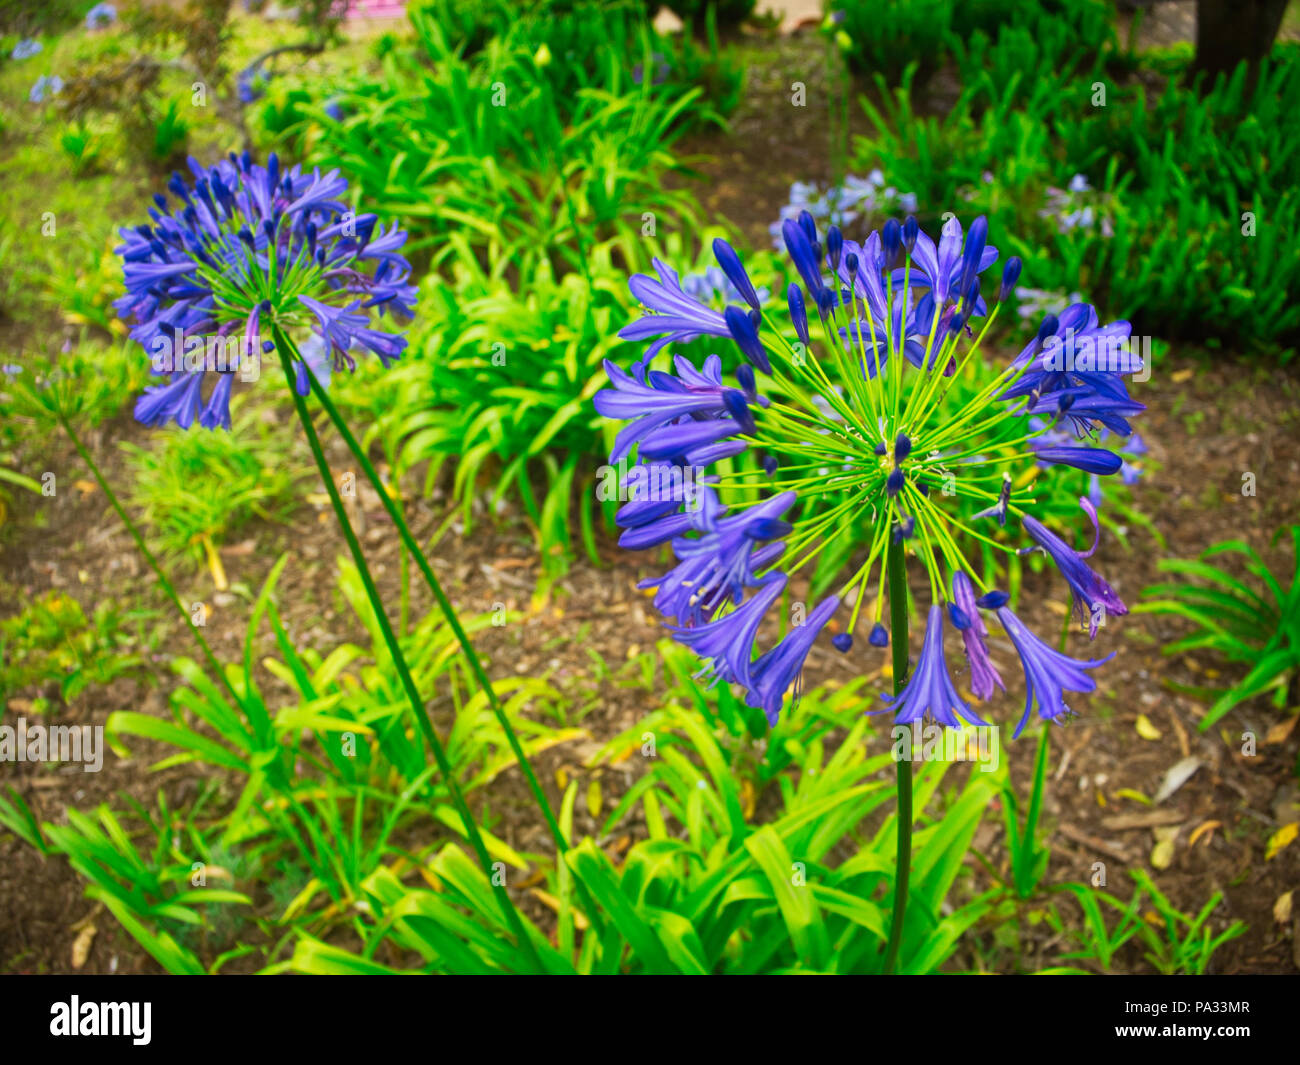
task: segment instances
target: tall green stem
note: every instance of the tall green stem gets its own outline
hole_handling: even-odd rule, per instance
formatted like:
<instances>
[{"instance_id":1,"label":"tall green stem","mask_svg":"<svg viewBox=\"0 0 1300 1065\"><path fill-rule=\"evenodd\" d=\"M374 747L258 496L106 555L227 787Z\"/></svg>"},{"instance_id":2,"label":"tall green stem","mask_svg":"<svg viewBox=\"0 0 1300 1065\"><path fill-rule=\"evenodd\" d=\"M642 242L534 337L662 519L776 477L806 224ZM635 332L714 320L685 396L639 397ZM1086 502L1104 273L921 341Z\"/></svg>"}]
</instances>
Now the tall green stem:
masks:
<instances>
[{"instance_id":1,"label":"tall green stem","mask_svg":"<svg viewBox=\"0 0 1300 1065\"><path fill-rule=\"evenodd\" d=\"M63 411L57 409L56 416L78 453L132 537L137 547L157 577L161 585L184 620L186 626L192 633L208 665L218 682L223 685L237 705L242 705L242 699L234 690L206 640L185 607L157 559L148 547L139 529L128 515Z\"/></svg>"},{"instance_id":2,"label":"tall green stem","mask_svg":"<svg viewBox=\"0 0 1300 1065\"><path fill-rule=\"evenodd\" d=\"M513 932L520 947L528 953L539 972L545 971L532 940L526 933L512 900L492 872L492 863L486 847L412 677L407 663L387 616L363 553L347 515L304 399L298 392L289 353L294 349L278 325L273 325L273 336L286 378L287 386L333 508L402 685L422 733L431 750L464 827L467 838L491 884L506 922Z\"/></svg>"},{"instance_id":3,"label":"tall green stem","mask_svg":"<svg viewBox=\"0 0 1300 1065\"><path fill-rule=\"evenodd\" d=\"M896 874L890 933L885 958L885 973L894 971L902 934L910 880L912 816L912 768L910 758L897 759L897 831ZM908 610L904 544L901 540L889 544L887 567L890 592L890 636L893 666L893 688L895 696L900 694L908 679Z\"/></svg>"},{"instance_id":4,"label":"tall green stem","mask_svg":"<svg viewBox=\"0 0 1300 1065\"><path fill-rule=\"evenodd\" d=\"M400 508L391 496L365 452L350 430L334 403L309 367L312 390L372 485L397 529L403 545L415 563L459 643L477 683L484 693L524 774L529 787L545 818L555 841L562 851L569 848L548 800L531 767L521 744L469 638L426 557L411 533Z\"/></svg>"},{"instance_id":5,"label":"tall green stem","mask_svg":"<svg viewBox=\"0 0 1300 1065\"><path fill-rule=\"evenodd\" d=\"M502 705L470 640L425 555L412 535L399 505L393 499L364 450L356 439L325 389L308 366L308 372L313 392L372 485L397 529L402 543L419 570L425 582L461 646L474 677L504 733L531 792L547 824L556 846L559 859L569 850L569 844ZM578 883L578 894L598 935L603 933L603 922L584 885Z\"/></svg>"}]
</instances>

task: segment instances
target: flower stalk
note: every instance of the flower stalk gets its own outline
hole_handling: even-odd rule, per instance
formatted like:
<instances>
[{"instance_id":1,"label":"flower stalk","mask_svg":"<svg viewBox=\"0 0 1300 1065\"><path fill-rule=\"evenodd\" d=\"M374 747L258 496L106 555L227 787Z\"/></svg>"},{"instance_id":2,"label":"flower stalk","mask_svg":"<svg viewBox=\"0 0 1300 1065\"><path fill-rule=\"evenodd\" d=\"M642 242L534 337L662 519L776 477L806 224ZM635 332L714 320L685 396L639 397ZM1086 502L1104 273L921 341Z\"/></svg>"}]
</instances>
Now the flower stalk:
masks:
<instances>
[{"instance_id":1,"label":"flower stalk","mask_svg":"<svg viewBox=\"0 0 1300 1065\"><path fill-rule=\"evenodd\" d=\"M913 784L911 760L900 755L896 763L897 789L897 823L896 870L889 938L885 954L884 972L894 972L904 925L910 878L912 824L913 820L912 799ZM906 686L908 678L908 639L909 631L908 591L905 563L905 544L899 541L890 544L886 565L890 591L890 617L894 696L899 697Z\"/></svg>"},{"instance_id":2,"label":"flower stalk","mask_svg":"<svg viewBox=\"0 0 1300 1065\"><path fill-rule=\"evenodd\" d=\"M513 901L504 887L491 873L491 858L411 674L376 587L365 557L347 514L305 402L297 387L291 354L296 358L296 350L277 323L272 323L272 336L285 374L287 387L350 553L361 577L365 592L420 730L431 750L464 828L467 839L490 882L505 921L515 935L517 943L539 972L545 971L532 940L528 937Z\"/></svg>"}]
</instances>

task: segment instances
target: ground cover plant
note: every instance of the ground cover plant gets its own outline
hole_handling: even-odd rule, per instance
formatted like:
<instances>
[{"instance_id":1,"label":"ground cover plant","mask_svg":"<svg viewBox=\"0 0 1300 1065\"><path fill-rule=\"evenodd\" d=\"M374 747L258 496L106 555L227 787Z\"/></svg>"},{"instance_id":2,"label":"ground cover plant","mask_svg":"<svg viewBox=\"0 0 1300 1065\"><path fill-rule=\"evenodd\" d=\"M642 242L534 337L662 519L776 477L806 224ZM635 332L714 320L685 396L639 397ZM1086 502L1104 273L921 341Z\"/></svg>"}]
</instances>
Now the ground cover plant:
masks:
<instances>
[{"instance_id":1,"label":"ground cover plant","mask_svg":"<svg viewBox=\"0 0 1300 1065\"><path fill-rule=\"evenodd\" d=\"M62 4L0 26L0 410L0 956L4 971L205 974L1229 974L1297 971L1298 865L1296 325L1297 47L1288 21L1272 47L1215 78L1200 71L1191 35L1105 3L836 2L783 20L751 5L416 0L385 16L336 2L276 8L192 0L185 3Z\"/></svg>"}]
</instances>

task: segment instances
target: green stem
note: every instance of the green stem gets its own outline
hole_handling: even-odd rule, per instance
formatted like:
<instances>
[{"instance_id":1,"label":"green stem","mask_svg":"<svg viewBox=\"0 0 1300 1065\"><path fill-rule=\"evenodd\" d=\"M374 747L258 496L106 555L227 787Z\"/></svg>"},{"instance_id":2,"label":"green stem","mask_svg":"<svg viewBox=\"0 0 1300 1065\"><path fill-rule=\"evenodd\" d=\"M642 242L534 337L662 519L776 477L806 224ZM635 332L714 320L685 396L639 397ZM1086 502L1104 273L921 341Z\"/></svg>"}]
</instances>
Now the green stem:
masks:
<instances>
[{"instance_id":1,"label":"green stem","mask_svg":"<svg viewBox=\"0 0 1300 1065\"><path fill-rule=\"evenodd\" d=\"M538 972L546 971L532 941L526 933L514 904L504 887L493 874L490 856L415 684L404 656L387 616L363 553L347 515L304 399L298 392L289 352L295 350L278 325L272 325L273 337L286 378L287 386L351 555L361 577L365 591L420 729L429 745L465 830L467 838L491 884L506 922L510 927L521 949L527 952Z\"/></svg>"},{"instance_id":2,"label":"green stem","mask_svg":"<svg viewBox=\"0 0 1300 1065\"><path fill-rule=\"evenodd\" d=\"M568 850L568 844L503 707L469 638L427 559L411 533L400 508L391 496L365 452L354 436L326 391L308 367L312 390L375 490L398 531L402 543L415 563L459 643L477 683L483 691L504 733L556 843L562 852Z\"/></svg>"},{"instance_id":3,"label":"green stem","mask_svg":"<svg viewBox=\"0 0 1300 1065\"><path fill-rule=\"evenodd\" d=\"M896 874L890 933L886 952L884 972L891 974L894 970L902 935L910 878L912 815L912 770L910 758L897 759L897 833ZM901 693L908 679L908 611L904 543L900 541L889 545L887 564L890 593L890 636L893 664L893 688L895 696Z\"/></svg>"},{"instance_id":4,"label":"green stem","mask_svg":"<svg viewBox=\"0 0 1300 1065\"><path fill-rule=\"evenodd\" d=\"M123 508L120 502L62 410L57 410L56 416L78 453L132 537L137 547L157 577L161 585L184 620L186 626L193 634L211 671L231 696L237 706L242 705L243 700L234 690L206 640L181 601L175 589L162 569L160 564L148 547L138 528Z\"/></svg>"}]
</instances>

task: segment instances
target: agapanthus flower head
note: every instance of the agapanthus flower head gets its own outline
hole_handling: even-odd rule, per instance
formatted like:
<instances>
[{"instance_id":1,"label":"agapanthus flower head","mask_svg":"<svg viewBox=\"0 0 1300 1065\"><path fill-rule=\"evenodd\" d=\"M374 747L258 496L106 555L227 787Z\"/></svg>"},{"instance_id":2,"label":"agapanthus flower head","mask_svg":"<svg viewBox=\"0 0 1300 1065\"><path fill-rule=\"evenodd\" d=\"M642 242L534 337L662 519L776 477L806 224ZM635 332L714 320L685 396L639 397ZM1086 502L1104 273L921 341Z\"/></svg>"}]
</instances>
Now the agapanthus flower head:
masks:
<instances>
[{"instance_id":1,"label":"agapanthus flower head","mask_svg":"<svg viewBox=\"0 0 1300 1065\"><path fill-rule=\"evenodd\" d=\"M1071 465L1099 477L1118 472L1123 460L1096 440L1140 412L1117 368L1050 361L1062 343L1127 339L1128 323L1100 324L1092 307L1079 303L1047 316L1021 356L990 365L979 344L1022 270L1016 259L990 277L1002 285L992 310L980 296L981 276L999 260L984 218L946 221L937 243L913 219L891 220L860 243L845 237L834 214L805 207L784 217L778 229L797 276L776 308L759 294L734 247L719 239L713 249L732 296L720 311L686 290L670 267L656 259L657 280L636 275L629 286L647 312L619 334L650 345L630 372L607 362L610 387L595 396L597 411L624 424L614 438L612 462L636 461L625 486L634 494L617 515L624 547L671 547L677 563L662 577L645 581L676 639L697 651L714 682L737 683L774 724L823 631L840 654L877 654L892 641L883 623L885 560L911 556L931 593L921 653L905 687L887 702L901 723L984 724L953 681L944 644L948 624L961 636L972 694L984 701L1006 685L991 658L984 613L996 611L1020 655L1044 719L1062 717L1061 690L1092 690L1084 670L1099 664L1051 656L1008 610L1006 593L986 585L961 548L975 539L1011 557L1020 545L994 539L1008 524L1050 555L1065 577L1095 636L1098 608L1123 614L1123 602L1077 553L1030 514L1034 462ZM846 560L824 596L782 620L776 617L826 557ZM697 492L639 492L660 470L695 469ZM664 366L665 349L709 337L717 349L700 368L680 351ZM856 652L855 634L866 627L866 647ZM788 312L791 336L776 324ZM769 630L780 625L785 635L773 643Z\"/></svg>"},{"instance_id":2,"label":"agapanthus flower head","mask_svg":"<svg viewBox=\"0 0 1300 1065\"><path fill-rule=\"evenodd\" d=\"M29 100L33 103L43 103L62 92L64 84L63 80L58 74L53 75L43 75L39 76L29 92Z\"/></svg>"},{"instance_id":3,"label":"agapanthus flower head","mask_svg":"<svg viewBox=\"0 0 1300 1065\"><path fill-rule=\"evenodd\" d=\"M112 3L102 2L94 5L87 13L85 20L86 27L91 30L106 28L117 20L117 10Z\"/></svg>"},{"instance_id":4,"label":"agapanthus flower head","mask_svg":"<svg viewBox=\"0 0 1300 1065\"><path fill-rule=\"evenodd\" d=\"M262 98L273 75L270 71L266 70L258 63L254 63L239 71L236 77L236 89L238 97L241 103L247 106Z\"/></svg>"},{"instance_id":5,"label":"agapanthus flower head","mask_svg":"<svg viewBox=\"0 0 1300 1065\"><path fill-rule=\"evenodd\" d=\"M39 53L43 50L43 46L41 42L33 38L28 38L19 41L12 50L11 55L11 59L18 60L29 58Z\"/></svg>"},{"instance_id":6,"label":"agapanthus flower head","mask_svg":"<svg viewBox=\"0 0 1300 1065\"><path fill-rule=\"evenodd\" d=\"M415 289L408 283L410 266L400 253L406 235L395 227L385 230L374 215L355 215L347 206L347 182L335 171L306 173L296 166L285 169L273 153L262 167L245 152L205 169L191 158L189 179L174 173L167 186L170 195L156 194L147 223L121 229L126 293L113 304L118 314L132 324L129 335L149 351L159 382L137 401L136 418L155 427L173 421L181 426L230 427L229 402L235 374L247 381L256 380L261 359L283 337L294 366L297 388L304 395L309 387L308 366L314 365L299 345L314 333L334 370L353 370L357 354L372 353L386 366L401 355L407 341L402 335L373 328L374 319L389 316L404 322L414 314Z\"/></svg>"},{"instance_id":7,"label":"agapanthus flower head","mask_svg":"<svg viewBox=\"0 0 1300 1065\"><path fill-rule=\"evenodd\" d=\"M1064 700L1064 692L1069 691L1086 693L1095 690L1096 681L1084 671L1102 665L1112 657L1114 652L1102 659L1078 660L1050 647L1025 626L1015 614L1004 606L997 612L1004 629L1020 656L1024 671L1027 693L1024 711L1013 736L1019 737L1036 705L1043 720L1054 721L1073 713Z\"/></svg>"}]
</instances>

